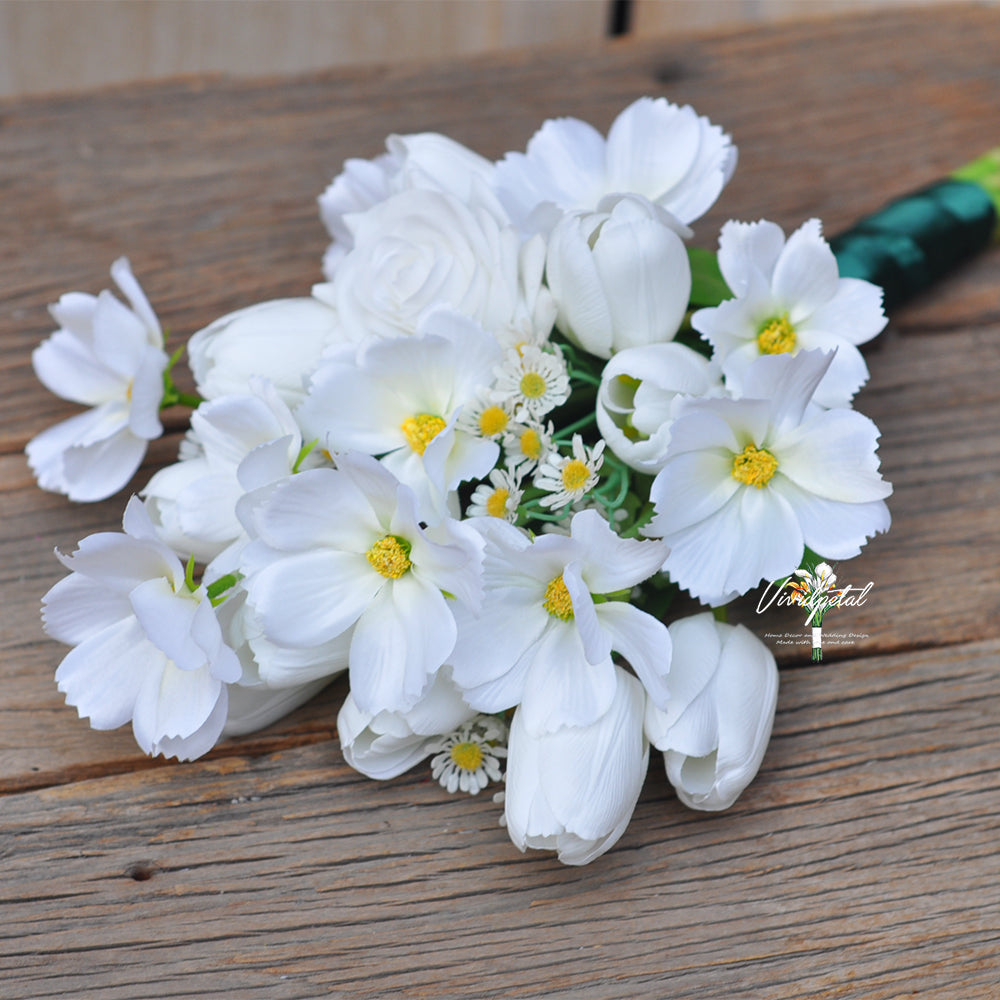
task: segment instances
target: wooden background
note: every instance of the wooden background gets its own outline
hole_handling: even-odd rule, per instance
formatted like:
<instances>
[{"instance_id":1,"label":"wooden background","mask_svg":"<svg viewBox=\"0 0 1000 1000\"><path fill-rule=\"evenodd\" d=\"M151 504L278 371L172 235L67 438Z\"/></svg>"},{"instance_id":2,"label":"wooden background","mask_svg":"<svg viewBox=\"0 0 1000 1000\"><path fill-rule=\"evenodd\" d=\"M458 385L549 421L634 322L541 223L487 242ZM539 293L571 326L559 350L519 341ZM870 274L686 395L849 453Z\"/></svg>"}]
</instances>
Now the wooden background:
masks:
<instances>
[{"instance_id":1,"label":"wooden background","mask_svg":"<svg viewBox=\"0 0 1000 1000\"><path fill-rule=\"evenodd\" d=\"M1000 858L998 854L1000 673L1000 254L991 250L902 310L868 358L873 378L856 403L882 427L883 472L895 485L892 531L843 568L843 578L875 585L865 606L830 614L823 631L862 636L812 667L806 647L776 647L784 665L774 736L757 781L729 813L705 816L680 807L655 760L632 824L614 851L584 869L565 868L546 854L520 855L509 843L491 799L449 797L420 769L387 783L368 782L343 765L334 730L339 684L270 730L222 745L207 759L183 766L139 757L128 732L93 733L63 704L51 677L65 650L40 634L38 599L63 574L51 550L120 523L123 499L79 507L34 488L21 451L29 436L74 411L34 382L28 354L53 327L44 307L66 290L105 288L110 261L126 252L175 344L223 312L266 298L307 293L326 243L313 200L347 156L375 156L389 131L441 130L493 157L523 145L545 116L575 114L604 129L624 104L645 93L690 103L732 131L742 158L734 180L695 237L708 247L725 218L771 218L789 228L816 214L832 234L893 196L927 183L1000 141L1000 10L955 6L714 33L446 62L432 67L329 71L282 82L199 79L72 96L0 101L0 538L0 995L6 998L472 998L765 1000L929 997L995 999L1000 978ZM800 631L783 611L757 618L750 598L737 613L763 634ZM136 481L176 453L179 417Z\"/></svg>"},{"instance_id":2,"label":"wooden background","mask_svg":"<svg viewBox=\"0 0 1000 1000\"><path fill-rule=\"evenodd\" d=\"M428 62L450 57L552 45L571 45L601 40L624 15L629 36L643 38L837 13L849 17L885 5L948 4L953 0L0 0L0 95L74 91L117 82L157 79L195 73L215 73L243 76L292 73L338 66Z\"/></svg>"}]
</instances>

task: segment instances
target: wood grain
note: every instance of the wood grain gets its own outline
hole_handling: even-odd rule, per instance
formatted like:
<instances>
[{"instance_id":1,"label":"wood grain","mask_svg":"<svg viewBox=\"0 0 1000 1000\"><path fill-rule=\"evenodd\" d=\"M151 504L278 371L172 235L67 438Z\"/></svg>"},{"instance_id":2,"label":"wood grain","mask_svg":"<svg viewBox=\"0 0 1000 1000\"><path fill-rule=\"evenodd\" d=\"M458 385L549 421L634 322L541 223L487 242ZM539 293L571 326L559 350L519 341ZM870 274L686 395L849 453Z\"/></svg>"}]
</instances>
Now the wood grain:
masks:
<instances>
[{"instance_id":1,"label":"wood grain","mask_svg":"<svg viewBox=\"0 0 1000 1000\"><path fill-rule=\"evenodd\" d=\"M783 680L777 726L759 779L730 812L713 816L685 811L665 789L661 766L655 759L633 823L616 849L584 870L566 868L543 854L518 855L497 823L499 808L487 798L449 797L420 771L376 786L344 767L333 741L271 755L232 758L105 778L16 796L3 803L7 848L0 894L9 932L0 966L20 997L91 996L119 1000L148 996L333 997L714 998L895 998L909 995L991 997L1000 971L1000 864L994 847L1000 791L996 642L796 671Z\"/></svg>"},{"instance_id":2,"label":"wood grain","mask_svg":"<svg viewBox=\"0 0 1000 1000\"><path fill-rule=\"evenodd\" d=\"M831 232L995 144L1000 133L1000 18L994 8L956 6L737 32L447 63L428 70L326 72L287 82L199 80L61 98L0 102L0 538L0 836L4 997L336 997L755 998L994 997L998 970L997 747L1000 528L997 251L988 252L893 316L892 329L868 356L872 377L857 404L881 426L883 471L894 482L893 526L843 572L875 587L865 607L830 613L823 631L862 634L853 646L828 647L829 665L810 667L797 647L775 647L786 665L774 737L760 778L731 813L708 817L680 810L655 766L632 824L616 850L581 873L512 849L490 799L449 799L421 771L382 785L359 778L341 763L333 726L342 684L272 728L218 748L209 759L184 767L142 759L127 732L93 733L61 701L51 676L65 649L41 637L37 602L62 573L51 550L120 523L122 499L81 507L35 489L21 453L28 438L75 408L46 395L31 376L29 352L52 328L44 306L69 289L100 290L113 258L126 252L176 343L226 310L310 289L325 242L313 200L347 156L375 156L389 131L442 130L492 157L522 146L545 116L575 113L604 129L622 105L647 92L690 103L734 132L741 168L696 238L709 247L723 219L769 217L790 229L815 214ZM735 614L761 631L799 631L788 610L757 616L750 599ZM135 482L174 456L182 421L176 416Z\"/></svg>"}]
</instances>

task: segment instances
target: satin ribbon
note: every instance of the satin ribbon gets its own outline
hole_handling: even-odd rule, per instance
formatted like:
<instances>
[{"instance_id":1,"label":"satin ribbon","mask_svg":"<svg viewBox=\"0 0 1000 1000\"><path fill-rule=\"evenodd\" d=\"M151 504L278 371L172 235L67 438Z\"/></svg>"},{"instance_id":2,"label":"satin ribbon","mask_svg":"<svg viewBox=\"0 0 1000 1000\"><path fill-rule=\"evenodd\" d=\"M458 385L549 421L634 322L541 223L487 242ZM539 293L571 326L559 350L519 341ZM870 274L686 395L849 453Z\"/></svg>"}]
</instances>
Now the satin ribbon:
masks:
<instances>
[{"instance_id":1,"label":"satin ribbon","mask_svg":"<svg viewBox=\"0 0 1000 1000\"><path fill-rule=\"evenodd\" d=\"M991 241L997 226L997 210L991 197L979 184L951 178L894 201L876 213L863 219L848 231L832 239L831 246L837 258L841 277L862 278L884 288L884 306L890 311L943 277L964 260L985 248Z\"/></svg>"}]
</instances>

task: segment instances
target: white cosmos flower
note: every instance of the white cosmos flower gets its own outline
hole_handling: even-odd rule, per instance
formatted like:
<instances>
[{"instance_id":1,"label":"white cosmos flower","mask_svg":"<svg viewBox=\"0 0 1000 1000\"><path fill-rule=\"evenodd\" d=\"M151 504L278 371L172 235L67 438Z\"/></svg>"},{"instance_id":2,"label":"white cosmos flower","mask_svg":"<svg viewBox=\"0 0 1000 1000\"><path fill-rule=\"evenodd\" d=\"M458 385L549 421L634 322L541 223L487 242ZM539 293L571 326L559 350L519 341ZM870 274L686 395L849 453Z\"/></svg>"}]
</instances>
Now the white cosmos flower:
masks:
<instances>
[{"instance_id":1,"label":"white cosmos flower","mask_svg":"<svg viewBox=\"0 0 1000 1000\"><path fill-rule=\"evenodd\" d=\"M540 500L541 506L557 509L581 500L599 482L599 471L603 462L605 440L601 439L592 449L585 446L580 435L575 434L572 439L572 455L563 455L556 451L550 451L534 475L533 483L536 488L546 491L548 495Z\"/></svg>"},{"instance_id":2,"label":"white cosmos flower","mask_svg":"<svg viewBox=\"0 0 1000 1000\"><path fill-rule=\"evenodd\" d=\"M191 415L191 427L181 448L181 460L155 473L142 493L162 538L181 554L194 554L200 563L215 559L228 546L245 535L236 513L236 504L245 491L237 476L242 461L256 449L280 439L278 464L269 477L273 480L290 474L302 447L301 435L292 414L269 381L251 377L248 392L224 396L201 404Z\"/></svg>"},{"instance_id":3,"label":"white cosmos flower","mask_svg":"<svg viewBox=\"0 0 1000 1000\"><path fill-rule=\"evenodd\" d=\"M669 633L661 622L622 600L604 600L604 595L625 593L658 570L667 552L661 543L621 539L595 509L583 511L573 516L570 535L545 534L533 539L503 520L479 517L473 521L487 541L484 569L485 604L478 616L460 613L458 641L449 659L455 680L472 706L491 714L519 705L524 724L532 733L553 732L563 726L587 726L608 710L616 688L612 650L626 658L657 704L665 703L670 656Z\"/></svg>"},{"instance_id":4,"label":"white cosmos flower","mask_svg":"<svg viewBox=\"0 0 1000 1000\"><path fill-rule=\"evenodd\" d=\"M312 379L309 396L295 414L308 439L317 439L329 453L354 450L378 456L386 467L416 493L423 519L436 521L448 513L448 497L460 482L485 476L498 460L499 444L461 429L457 422L465 405L473 402L493 378L493 368L502 356L497 342L469 319L444 308L427 313L414 336L370 341L356 357L346 356L326 362Z\"/></svg>"},{"instance_id":5,"label":"white cosmos flower","mask_svg":"<svg viewBox=\"0 0 1000 1000\"><path fill-rule=\"evenodd\" d=\"M240 503L240 517L253 540L242 552L243 585L267 638L280 646L301 649L323 646L350 630L349 671L352 694L359 708L370 713L406 711L418 702L437 669L447 660L456 640L455 607L476 607L481 599L482 539L466 524L448 519L429 530L420 525L414 494L373 458L359 453L337 456L337 469L310 469L248 495Z\"/></svg>"},{"instance_id":6,"label":"white cosmos flower","mask_svg":"<svg viewBox=\"0 0 1000 1000\"><path fill-rule=\"evenodd\" d=\"M489 192L484 189L474 198L464 200L438 191L404 190L367 210L344 218L353 238L353 248L338 262L332 281L315 286L312 293L335 307L348 337L357 343L370 336L394 338L415 333L424 314L431 308L447 306L470 318L492 334L520 327L527 304L522 300L521 240Z\"/></svg>"},{"instance_id":7,"label":"white cosmos flower","mask_svg":"<svg viewBox=\"0 0 1000 1000\"><path fill-rule=\"evenodd\" d=\"M242 671L235 653L224 643L220 624L203 586L190 590L182 563L158 537L139 499L131 498L123 519L124 534L105 532L86 537L71 556L56 555L72 574L52 587L43 600L43 621L49 636L73 646L55 673L59 689L95 729L115 729L131 720L136 741L147 754L192 759L208 752L220 736L227 716L227 683L239 680Z\"/></svg>"},{"instance_id":8,"label":"white cosmos flower","mask_svg":"<svg viewBox=\"0 0 1000 1000\"><path fill-rule=\"evenodd\" d=\"M607 213L567 213L554 228L547 243L546 278L558 308L556 325L568 339L590 353L604 359L625 348L671 340L677 332L687 309L691 286L691 271L686 249L677 229L682 227L647 200L627 195Z\"/></svg>"},{"instance_id":9,"label":"white cosmos flower","mask_svg":"<svg viewBox=\"0 0 1000 1000\"><path fill-rule=\"evenodd\" d=\"M255 376L269 378L284 402L292 408L305 397L305 385L309 375L318 365L324 351L343 342L345 338L334 309L313 297L267 301L226 315L194 334L188 344L189 363L200 395L206 399L245 392L250 379Z\"/></svg>"},{"instance_id":10,"label":"white cosmos flower","mask_svg":"<svg viewBox=\"0 0 1000 1000\"><path fill-rule=\"evenodd\" d=\"M89 410L51 427L32 439L26 447L27 459L42 489L62 493L77 501L97 501L108 497L122 489L139 469L149 441L163 434L158 412L163 396L163 375L168 363L159 324L125 257L117 259L111 267L111 275L129 303L126 307L107 289L97 296L70 292L49 310L61 327L32 353L32 362L39 380L57 396L89 406Z\"/></svg>"},{"instance_id":11,"label":"white cosmos flower","mask_svg":"<svg viewBox=\"0 0 1000 1000\"><path fill-rule=\"evenodd\" d=\"M345 162L344 168L318 199L321 217L334 241L324 255L323 269L328 280L333 277L338 263L354 245L353 234L344 217L370 209L398 191L413 189L446 192L464 200L473 195L473 178L478 178L486 187L491 183L494 164L447 136L433 133L407 135L390 135L386 141L387 152L372 160L350 159Z\"/></svg>"},{"instance_id":12,"label":"white cosmos flower","mask_svg":"<svg viewBox=\"0 0 1000 1000\"><path fill-rule=\"evenodd\" d=\"M670 437L670 427L677 407L686 396L718 396L724 393L718 368L692 349L675 342L628 348L619 352L608 362L602 373L596 408L597 425L610 450L620 459L636 471L653 475L662 467Z\"/></svg>"},{"instance_id":13,"label":"white cosmos flower","mask_svg":"<svg viewBox=\"0 0 1000 1000\"><path fill-rule=\"evenodd\" d=\"M647 772L649 747L643 732L644 693L639 681L616 665L611 670L612 694L607 709L589 725L561 727L553 733L539 734L525 723L523 707L516 710L510 728L505 797L505 825L514 844L523 851L527 848L557 851L560 862L572 865L585 865L610 849L623 834L632 815Z\"/></svg>"},{"instance_id":14,"label":"white cosmos flower","mask_svg":"<svg viewBox=\"0 0 1000 1000\"><path fill-rule=\"evenodd\" d=\"M736 150L727 134L691 109L648 97L639 99L618 115L605 138L589 124L573 118L547 120L529 142L525 154L511 152L497 166L495 181L499 197L517 225L527 232L549 232L564 211L607 211L615 195L639 194L670 212L686 225L709 210L736 169Z\"/></svg>"},{"instance_id":15,"label":"white cosmos flower","mask_svg":"<svg viewBox=\"0 0 1000 1000\"><path fill-rule=\"evenodd\" d=\"M831 559L854 557L868 538L889 528L890 516L884 500L892 490L878 472L877 428L869 418L849 409L807 411L807 406L831 359L819 351L760 358L746 374L744 399L697 399L688 401L673 424L665 463L649 490L656 513L646 529L649 535L663 539L671 548L664 567L674 581L708 604L734 593L743 594L763 580L776 580L789 575L801 564L805 546Z\"/></svg>"},{"instance_id":16,"label":"white cosmos flower","mask_svg":"<svg viewBox=\"0 0 1000 1000\"><path fill-rule=\"evenodd\" d=\"M769 741L777 702L778 672L772 652L746 628L717 622L710 611L672 623L669 628L673 646L670 680L671 696L665 710L647 704L645 727L650 742L663 752L667 775L682 802L694 809L723 810L731 806L757 773Z\"/></svg>"},{"instance_id":17,"label":"white cosmos flower","mask_svg":"<svg viewBox=\"0 0 1000 1000\"><path fill-rule=\"evenodd\" d=\"M821 232L820 222L812 218L786 239L780 227L766 220L753 223L727 222L720 233L718 261L722 274L735 296L713 308L700 309L692 317L691 324L713 344L716 360L721 362L729 390L739 395L743 390L743 379L749 365L760 356L809 350L836 351L836 355L813 400L823 407L849 406L854 393L868 380L868 368L856 345L870 341L888 322L882 308L882 289L868 282L852 278L840 278L836 258Z\"/></svg>"},{"instance_id":18,"label":"white cosmos flower","mask_svg":"<svg viewBox=\"0 0 1000 1000\"><path fill-rule=\"evenodd\" d=\"M468 706L451 680L448 668L444 666L435 676L427 691L413 707L405 711L382 711L373 714L362 710L349 693L337 719L337 731L345 759L352 768L369 777L382 780L396 777L435 752L443 734L448 733L477 716L476 711Z\"/></svg>"}]
</instances>

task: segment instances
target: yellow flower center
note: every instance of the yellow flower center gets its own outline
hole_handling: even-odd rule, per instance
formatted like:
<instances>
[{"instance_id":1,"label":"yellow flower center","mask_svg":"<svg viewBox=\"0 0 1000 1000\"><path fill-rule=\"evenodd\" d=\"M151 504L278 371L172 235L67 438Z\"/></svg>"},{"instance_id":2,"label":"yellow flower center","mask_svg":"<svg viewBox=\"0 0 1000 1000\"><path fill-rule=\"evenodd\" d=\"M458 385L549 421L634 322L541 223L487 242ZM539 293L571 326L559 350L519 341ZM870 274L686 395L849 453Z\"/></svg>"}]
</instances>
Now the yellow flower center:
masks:
<instances>
[{"instance_id":1,"label":"yellow flower center","mask_svg":"<svg viewBox=\"0 0 1000 1000\"><path fill-rule=\"evenodd\" d=\"M506 429L509 421L508 415L500 406L490 406L481 413L479 420L479 431L485 437L492 437L501 433Z\"/></svg>"},{"instance_id":2,"label":"yellow flower center","mask_svg":"<svg viewBox=\"0 0 1000 1000\"><path fill-rule=\"evenodd\" d=\"M778 460L766 450L758 449L752 444L746 446L741 454L734 456L732 468L732 476L739 481L747 485L753 485L759 489L766 485L773 477L778 467Z\"/></svg>"},{"instance_id":3,"label":"yellow flower center","mask_svg":"<svg viewBox=\"0 0 1000 1000\"><path fill-rule=\"evenodd\" d=\"M561 476L564 487L567 491L573 492L583 489L586 484L591 472L587 465L579 459L571 459L562 467Z\"/></svg>"},{"instance_id":4,"label":"yellow flower center","mask_svg":"<svg viewBox=\"0 0 1000 1000\"><path fill-rule=\"evenodd\" d=\"M528 428L521 434L520 441L520 445L522 453L531 460L537 461L541 457L542 443L540 436L534 429Z\"/></svg>"},{"instance_id":5,"label":"yellow flower center","mask_svg":"<svg viewBox=\"0 0 1000 1000\"><path fill-rule=\"evenodd\" d=\"M500 518L504 518L507 512L506 507L510 494L507 489L500 487L491 494L486 503L486 508L488 515Z\"/></svg>"},{"instance_id":6,"label":"yellow flower center","mask_svg":"<svg viewBox=\"0 0 1000 1000\"><path fill-rule=\"evenodd\" d=\"M524 374L520 382L520 388L521 392L526 398L533 399L541 398L545 393L547 389L547 384L545 378L538 372L530 371Z\"/></svg>"},{"instance_id":7,"label":"yellow flower center","mask_svg":"<svg viewBox=\"0 0 1000 1000\"><path fill-rule=\"evenodd\" d=\"M563 621L569 621L574 618L574 614L571 596L564 582L562 574L550 581L546 588L543 608L551 615Z\"/></svg>"},{"instance_id":8,"label":"yellow flower center","mask_svg":"<svg viewBox=\"0 0 1000 1000\"><path fill-rule=\"evenodd\" d=\"M796 331L785 315L770 320L762 326L757 336L757 341L759 349L762 354L776 354L789 353L795 350L797 343Z\"/></svg>"},{"instance_id":9,"label":"yellow flower center","mask_svg":"<svg viewBox=\"0 0 1000 1000\"><path fill-rule=\"evenodd\" d=\"M405 419L400 426L409 444L414 451L422 455L430 441L446 427L446 422L438 415L422 413Z\"/></svg>"},{"instance_id":10,"label":"yellow flower center","mask_svg":"<svg viewBox=\"0 0 1000 1000\"><path fill-rule=\"evenodd\" d=\"M409 542L396 536L389 535L382 538L373 544L366 554L368 561L379 574L389 579L399 579L410 569L412 564L409 558L411 547Z\"/></svg>"},{"instance_id":11,"label":"yellow flower center","mask_svg":"<svg viewBox=\"0 0 1000 1000\"><path fill-rule=\"evenodd\" d=\"M476 771L482 763L484 755L481 746L474 742L460 742L451 747L449 753L452 762L459 768L466 771Z\"/></svg>"}]
</instances>

